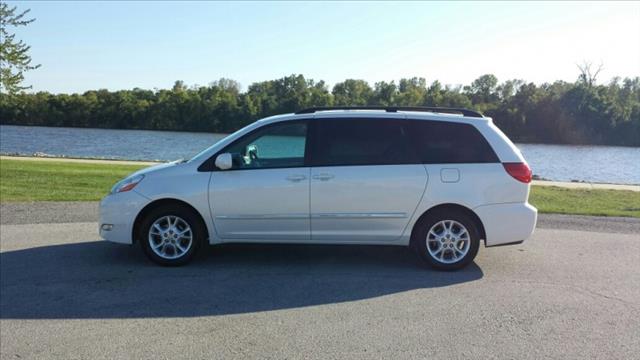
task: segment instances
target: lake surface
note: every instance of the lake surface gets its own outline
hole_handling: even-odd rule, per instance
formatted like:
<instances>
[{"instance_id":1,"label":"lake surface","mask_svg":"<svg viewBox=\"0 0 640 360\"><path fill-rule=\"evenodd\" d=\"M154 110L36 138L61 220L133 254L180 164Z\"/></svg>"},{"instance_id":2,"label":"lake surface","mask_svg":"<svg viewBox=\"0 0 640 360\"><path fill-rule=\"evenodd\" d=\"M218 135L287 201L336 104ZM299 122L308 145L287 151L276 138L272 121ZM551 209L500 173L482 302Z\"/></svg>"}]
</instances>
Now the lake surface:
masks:
<instances>
[{"instance_id":1,"label":"lake surface","mask_svg":"<svg viewBox=\"0 0 640 360\"><path fill-rule=\"evenodd\" d=\"M133 130L94 129L39 127L0 125L0 154L17 154L30 156L37 153L70 157L102 158L136 160L173 160L181 158L187 159L224 137L224 134ZM576 180L580 181L627 184L640 184L640 148L601 146L587 146L524 144L517 144L532 168L535 175L551 180L564 181Z\"/></svg>"}]
</instances>

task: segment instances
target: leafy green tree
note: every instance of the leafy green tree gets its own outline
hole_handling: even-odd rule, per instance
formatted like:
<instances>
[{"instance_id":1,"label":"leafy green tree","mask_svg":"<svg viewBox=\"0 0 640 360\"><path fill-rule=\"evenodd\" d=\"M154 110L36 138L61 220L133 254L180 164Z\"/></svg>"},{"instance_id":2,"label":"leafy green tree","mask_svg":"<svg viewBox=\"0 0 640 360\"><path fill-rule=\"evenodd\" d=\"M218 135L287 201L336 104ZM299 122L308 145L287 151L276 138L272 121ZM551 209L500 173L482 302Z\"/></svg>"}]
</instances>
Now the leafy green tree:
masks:
<instances>
[{"instance_id":1,"label":"leafy green tree","mask_svg":"<svg viewBox=\"0 0 640 360\"><path fill-rule=\"evenodd\" d=\"M640 146L640 78L614 78L607 84L599 85L595 81L592 77L580 75L574 83L559 81L537 85L519 80L508 80L501 83L492 75L483 75L468 86L445 86L436 80L428 86L423 78L402 79L398 82L378 82L372 88L366 81L350 79L336 84L330 92L324 81L317 81L295 74L274 80L253 83L243 93L239 84L233 80L223 79L212 82L207 86L189 86L177 80L171 89L151 90L139 89L112 91L102 89L88 91L82 94L52 94L45 92L32 93L0 94L0 124L61 126L218 132L231 132L260 118L276 114L292 112L309 106L348 105L418 105L471 108L485 112L513 140L523 142L578 144L600 144Z\"/></svg>"},{"instance_id":2,"label":"leafy green tree","mask_svg":"<svg viewBox=\"0 0 640 360\"><path fill-rule=\"evenodd\" d=\"M371 105L375 105L390 106L395 104L395 98L397 94L397 87L394 81L388 83L383 81L375 83L373 94L371 98Z\"/></svg>"},{"instance_id":3,"label":"leafy green tree","mask_svg":"<svg viewBox=\"0 0 640 360\"><path fill-rule=\"evenodd\" d=\"M395 105L404 106L415 106L422 105L427 91L426 84L426 79L414 77L410 79L400 79L398 87L398 93L396 94L394 99Z\"/></svg>"},{"instance_id":4,"label":"leafy green tree","mask_svg":"<svg viewBox=\"0 0 640 360\"><path fill-rule=\"evenodd\" d=\"M363 106L370 103L373 92L371 88L367 82L363 80L348 79L343 82L335 84L332 91L333 99L335 105L350 106Z\"/></svg>"},{"instance_id":5,"label":"leafy green tree","mask_svg":"<svg viewBox=\"0 0 640 360\"><path fill-rule=\"evenodd\" d=\"M424 105L428 106L451 107L472 108L473 106L470 100L466 94L462 93L462 86L453 87L449 86L444 86L438 81L434 81L427 89L425 94Z\"/></svg>"},{"instance_id":6,"label":"leafy green tree","mask_svg":"<svg viewBox=\"0 0 640 360\"><path fill-rule=\"evenodd\" d=\"M34 19L25 19L25 15L31 10L26 10L20 13L16 13L17 7L10 7L6 2L0 2L0 92L6 92L12 94L22 90L30 88L30 86L20 86L24 79L24 72L38 68L40 65L31 65L32 60L28 53L31 48L22 41L15 41L15 34L9 33L9 27L25 26L36 20Z\"/></svg>"},{"instance_id":7,"label":"leafy green tree","mask_svg":"<svg viewBox=\"0 0 640 360\"><path fill-rule=\"evenodd\" d=\"M497 90L498 80L494 75L490 74L486 74L473 81L471 85L467 87L465 87L465 91L469 94L473 104L487 104L495 102L497 99L498 95L496 91Z\"/></svg>"}]
</instances>

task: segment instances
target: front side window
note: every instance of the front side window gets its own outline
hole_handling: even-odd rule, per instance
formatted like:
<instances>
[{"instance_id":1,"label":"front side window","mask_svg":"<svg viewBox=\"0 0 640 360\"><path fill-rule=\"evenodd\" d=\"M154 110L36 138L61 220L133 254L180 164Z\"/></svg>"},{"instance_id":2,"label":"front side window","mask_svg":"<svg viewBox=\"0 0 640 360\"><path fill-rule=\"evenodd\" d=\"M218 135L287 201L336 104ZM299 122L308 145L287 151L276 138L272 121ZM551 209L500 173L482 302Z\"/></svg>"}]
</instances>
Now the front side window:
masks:
<instances>
[{"instance_id":1,"label":"front side window","mask_svg":"<svg viewBox=\"0 0 640 360\"><path fill-rule=\"evenodd\" d=\"M307 126L306 122L286 122L280 124L268 125L249 134L232 144L221 152L231 153L233 161L233 165L232 169L251 169L299 167L304 166L307 134Z\"/></svg>"},{"instance_id":2,"label":"front side window","mask_svg":"<svg viewBox=\"0 0 640 360\"><path fill-rule=\"evenodd\" d=\"M468 124L439 121L416 120L410 122L410 132L415 144L419 155L422 162L426 164L467 163L490 163L499 162L498 158L489 144L479 131L472 125Z\"/></svg>"},{"instance_id":3,"label":"front side window","mask_svg":"<svg viewBox=\"0 0 640 360\"><path fill-rule=\"evenodd\" d=\"M410 144L405 122L397 119L377 119L324 119L319 121L313 155L314 166L380 165L385 165L419 163Z\"/></svg>"}]
</instances>

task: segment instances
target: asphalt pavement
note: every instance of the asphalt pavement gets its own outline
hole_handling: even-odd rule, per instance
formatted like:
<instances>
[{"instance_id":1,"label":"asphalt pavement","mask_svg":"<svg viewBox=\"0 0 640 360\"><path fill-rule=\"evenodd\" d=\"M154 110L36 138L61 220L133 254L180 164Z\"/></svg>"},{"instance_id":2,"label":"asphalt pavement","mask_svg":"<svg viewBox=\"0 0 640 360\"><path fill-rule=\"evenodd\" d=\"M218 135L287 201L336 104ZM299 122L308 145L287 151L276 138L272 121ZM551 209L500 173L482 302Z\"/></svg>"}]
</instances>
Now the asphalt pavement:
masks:
<instances>
[{"instance_id":1,"label":"asphalt pavement","mask_svg":"<svg viewBox=\"0 0 640 360\"><path fill-rule=\"evenodd\" d=\"M190 265L179 268L161 268L150 263L136 246L117 245L98 240L94 203L1 204L0 249L0 358L5 359L141 359L228 359L232 358L303 359L420 359L431 358L462 359L538 359L543 358L582 359L586 358L621 359L639 358L640 348L640 221L631 219L561 216L543 216L533 238L521 245L481 249L474 264L459 272L437 272L424 267L409 250L401 247L233 245L209 248Z\"/></svg>"}]
</instances>

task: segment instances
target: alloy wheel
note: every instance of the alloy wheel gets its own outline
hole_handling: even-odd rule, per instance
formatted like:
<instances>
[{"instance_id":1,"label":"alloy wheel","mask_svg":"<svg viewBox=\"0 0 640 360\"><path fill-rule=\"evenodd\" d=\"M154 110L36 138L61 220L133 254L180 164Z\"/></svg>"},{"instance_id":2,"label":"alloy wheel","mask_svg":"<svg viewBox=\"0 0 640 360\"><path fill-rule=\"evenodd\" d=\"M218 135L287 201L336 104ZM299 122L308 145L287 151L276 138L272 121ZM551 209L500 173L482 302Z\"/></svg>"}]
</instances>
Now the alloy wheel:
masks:
<instances>
[{"instance_id":1,"label":"alloy wheel","mask_svg":"<svg viewBox=\"0 0 640 360\"><path fill-rule=\"evenodd\" d=\"M429 254L434 260L444 264L452 264L458 262L466 256L470 248L470 235L466 227L459 222L454 220L442 220L433 225L428 231L426 239L426 247Z\"/></svg>"},{"instance_id":2,"label":"alloy wheel","mask_svg":"<svg viewBox=\"0 0 640 360\"><path fill-rule=\"evenodd\" d=\"M151 249L155 254L164 259L171 260L179 258L186 254L193 244L193 233L188 223L183 219L177 216L168 215L159 218L150 226L148 234L148 241Z\"/></svg>"}]
</instances>

